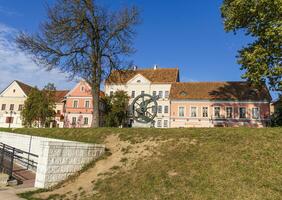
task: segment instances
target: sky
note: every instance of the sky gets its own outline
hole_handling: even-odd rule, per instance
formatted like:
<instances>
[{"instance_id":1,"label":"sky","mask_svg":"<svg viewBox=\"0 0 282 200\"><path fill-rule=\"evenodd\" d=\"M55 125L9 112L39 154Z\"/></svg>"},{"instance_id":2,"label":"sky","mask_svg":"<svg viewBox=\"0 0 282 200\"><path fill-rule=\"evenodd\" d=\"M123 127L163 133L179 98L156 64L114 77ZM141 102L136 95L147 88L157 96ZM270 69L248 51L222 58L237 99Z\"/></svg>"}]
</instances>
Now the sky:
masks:
<instances>
[{"instance_id":1,"label":"sky","mask_svg":"<svg viewBox=\"0 0 282 200\"><path fill-rule=\"evenodd\" d=\"M177 67L180 69L180 80L184 82L195 81L240 81L243 73L236 61L237 51L252 40L242 33L237 34L225 33L220 11L222 0L200 0L196 1L188 0L176 0L172 1L156 0L99 0L103 5L110 8L115 9L128 5L136 5L141 11L141 24L136 28L137 34L133 44L137 52L129 58L136 65L143 68L150 68L157 64L160 68ZM19 50L14 42L15 37L19 31L34 33L38 31L40 23L46 19L46 4L52 5L56 0L0 0L0 90L4 89L12 80L19 80L29 84L42 87L49 82L55 83L57 89L71 89L75 84L77 80L69 81L66 74L63 74L58 71L47 72L35 65L29 57Z\"/></svg>"}]
</instances>

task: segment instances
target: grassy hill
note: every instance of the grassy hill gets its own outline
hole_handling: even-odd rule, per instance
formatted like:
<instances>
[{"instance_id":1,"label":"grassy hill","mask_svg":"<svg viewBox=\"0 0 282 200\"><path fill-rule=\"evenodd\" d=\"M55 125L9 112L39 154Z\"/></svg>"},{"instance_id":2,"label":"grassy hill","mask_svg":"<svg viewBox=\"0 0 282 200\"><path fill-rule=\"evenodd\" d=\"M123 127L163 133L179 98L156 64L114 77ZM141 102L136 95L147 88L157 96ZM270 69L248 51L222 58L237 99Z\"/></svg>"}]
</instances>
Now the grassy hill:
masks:
<instances>
[{"instance_id":1,"label":"grassy hill","mask_svg":"<svg viewBox=\"0 0 282 200\"><path fill-rule=\"evenodd\" d=\"M220 128L198 129L125 129L101 128L99 129L22 129L8 130L15 132L64 139L95 143L107 143L107 138L112 135L116 136L121 140L112 146L114 147L121 143L127 143L126 148L122 147L119 151L113 151L112 157L117 152L122 152L122 157L119 162L104 174L100 174L99 178L92 181L91 192L83 190L83 185L80 193L75 195L57 194L53 192L49 199L157 199L229 199L281 199L282 195L282 128L251 129L247 128ZM41 197L29 193L24 195L30 199ZM65 184L73 184L73 180Z\"/></svg>"}]
</instances>

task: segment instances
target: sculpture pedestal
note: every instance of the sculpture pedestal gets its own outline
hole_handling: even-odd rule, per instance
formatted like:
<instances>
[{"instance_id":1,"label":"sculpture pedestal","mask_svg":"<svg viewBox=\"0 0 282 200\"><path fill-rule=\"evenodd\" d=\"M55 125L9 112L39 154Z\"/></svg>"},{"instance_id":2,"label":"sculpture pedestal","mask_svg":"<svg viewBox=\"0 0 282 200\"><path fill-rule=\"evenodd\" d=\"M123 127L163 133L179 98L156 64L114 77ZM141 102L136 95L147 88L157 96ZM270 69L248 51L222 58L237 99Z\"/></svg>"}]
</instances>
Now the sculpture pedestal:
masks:
<instances>
[{"instance_id":1,"label":"sculpture pedestal","mask_svg":"<svg viewBox=\"0 0 282 200\"><path fill-rule=\"evenodd\" d=\"M135 121L132 123L132 127L135 128L151 128L155 126L151 123L140 123Z\"/></svg>"}]
</instances>

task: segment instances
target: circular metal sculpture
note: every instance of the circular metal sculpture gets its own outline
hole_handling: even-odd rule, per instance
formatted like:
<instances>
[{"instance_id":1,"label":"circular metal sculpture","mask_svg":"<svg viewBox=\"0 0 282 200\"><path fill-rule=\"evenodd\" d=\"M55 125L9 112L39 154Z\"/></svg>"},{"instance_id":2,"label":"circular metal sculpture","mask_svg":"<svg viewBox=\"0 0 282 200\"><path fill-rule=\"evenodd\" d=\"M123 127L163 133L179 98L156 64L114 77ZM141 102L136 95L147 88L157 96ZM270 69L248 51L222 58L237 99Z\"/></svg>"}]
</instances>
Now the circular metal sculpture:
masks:
<instances>
[{"instance_id":1,"label":"circular metal sculpture","mask_svg":"<svg viewBox=\"0 0 282 200\"><path fill-rule=\"evenodd\" d=\"M131 110L132 116L134 120L140 123L153 123L154 121L154 119L157 113L157 105L158 107L157 101L157 97L154 97L148 94L141 94L134 99L131 105Z\"/></svg>"}]
</instances>

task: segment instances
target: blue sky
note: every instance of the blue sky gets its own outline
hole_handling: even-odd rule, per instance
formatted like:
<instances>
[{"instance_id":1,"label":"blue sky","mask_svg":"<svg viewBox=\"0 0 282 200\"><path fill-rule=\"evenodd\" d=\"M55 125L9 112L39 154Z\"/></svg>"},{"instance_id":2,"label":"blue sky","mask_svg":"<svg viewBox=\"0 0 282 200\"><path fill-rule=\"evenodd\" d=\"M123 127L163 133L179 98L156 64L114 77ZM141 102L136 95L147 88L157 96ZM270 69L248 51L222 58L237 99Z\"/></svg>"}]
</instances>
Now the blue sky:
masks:
<instances>
[{"instance_id":1,"label":"blue sky","mask_svg":"<svg viewBox=\"0 0 282 200\"><path fill-rule=\"evenodd\" d=\"M241 80L242 71L236 61L237 50L248 43L251 40L242 34L225 33L220 13L221 0L201 0L197 1L185 0L166 1L160 0L100 0L104 5L113 9L127 5L136 4L141 10L141 16L142 22L137 28L137 34L134 45L137 51L130 59L137 65L143 67L152 67L155 63L162 67L179 67L181 81L236 81ZM18 30L32 32L37 32L40 22L46 18L45 7L46 3L53 4L53 0L46 1L44 0L0 0L0 69L2 73L4 68L8 71L5 75L0 74L0 89L7 85L12 79L18 79L33 85L38 85L40 88L48 82L54 82L59 89L70 88L75 84L75 81L70 82L66 81L65 76L55 71L49 73L37 68L23 53L18 51L13 43L12 39ZM3 50L1 55L1 40L3 48L8 44L10 47L8 53ZM5 58L3 62L3 55Z\"/></svg>"}]
</instances>

